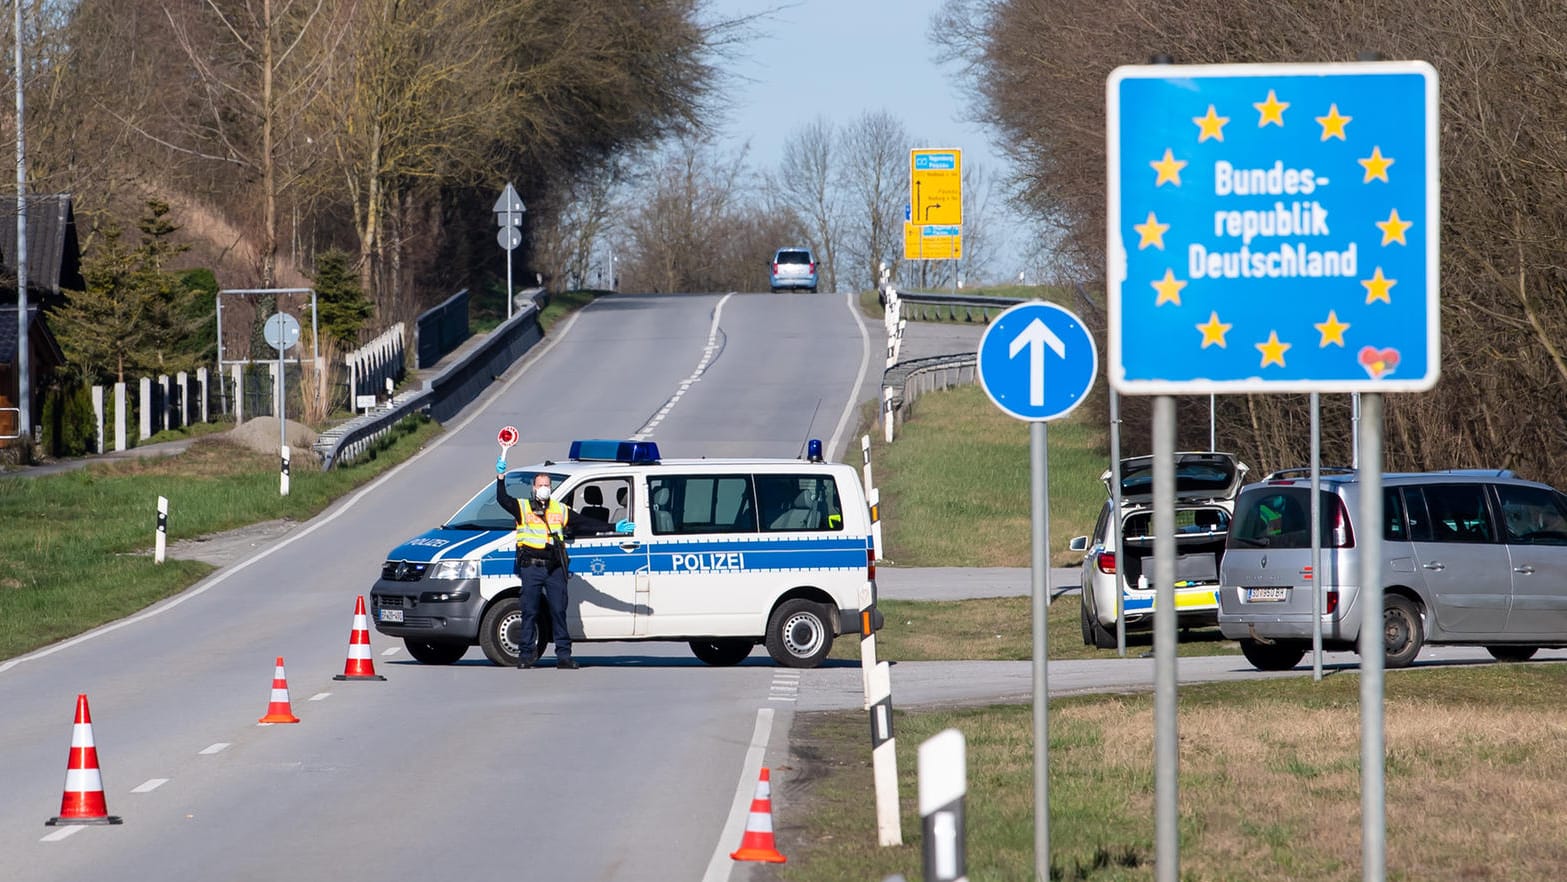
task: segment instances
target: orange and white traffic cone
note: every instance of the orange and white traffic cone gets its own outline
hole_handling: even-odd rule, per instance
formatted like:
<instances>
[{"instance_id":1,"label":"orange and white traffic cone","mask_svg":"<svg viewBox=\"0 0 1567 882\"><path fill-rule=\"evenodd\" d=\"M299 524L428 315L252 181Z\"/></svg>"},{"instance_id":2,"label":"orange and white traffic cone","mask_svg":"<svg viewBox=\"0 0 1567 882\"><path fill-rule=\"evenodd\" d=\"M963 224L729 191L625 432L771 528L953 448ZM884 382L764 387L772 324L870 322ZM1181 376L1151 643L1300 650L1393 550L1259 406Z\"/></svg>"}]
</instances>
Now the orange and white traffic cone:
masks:
<instances>
[{"instance_id":1,"label":"orange and white traffic cone","mask_svg":"<svg viewBox=\"0 0 1567 882\"><path fill-rule=\"evenodd\" d=\"M45 822L47 826L99 824L122 824L122 818L108 815L93 735L87 696L78 694L66 778L60 811L60 815Z\"/></svg>"},{"instance_id":2,"label":"orange and white traffic cone","mask_svg":"<svg viewBox=\"0 0 1567 882\"><path fill-rule=\"evenodd\" d=\"M296 723L300 720L292 714L287 684L283 657L279 656L276 660L274 678L272 684L268 713L257 721L264 724L277 723Z\"/></svg>"},{"instance_id":3,"label":"orange and white traffic cone","mask_svg":"<svg viewBox=\"0 0 1567 882\"><path fill-rule=\"evenodd\" d=\"M768 768L764 767L760 771L759 779L748 817L740 848L731 854L732 859L738 861L757 861L777 863L785 862L787 858L775 849L770 803L770 777Z\"/></svg>"},{"instance_id":4,"label":"orange and white traffic cone","mask_svg":"<svg viewBox=\"0 0 1567 882\"><path fill-rule=\"evenodd\" d=\"M343 674L334 676L333 680L386 680L385 676L376 675L371 655L368 625L364 595L357 596L348 654Z\"/></svg>"}]
</instances>

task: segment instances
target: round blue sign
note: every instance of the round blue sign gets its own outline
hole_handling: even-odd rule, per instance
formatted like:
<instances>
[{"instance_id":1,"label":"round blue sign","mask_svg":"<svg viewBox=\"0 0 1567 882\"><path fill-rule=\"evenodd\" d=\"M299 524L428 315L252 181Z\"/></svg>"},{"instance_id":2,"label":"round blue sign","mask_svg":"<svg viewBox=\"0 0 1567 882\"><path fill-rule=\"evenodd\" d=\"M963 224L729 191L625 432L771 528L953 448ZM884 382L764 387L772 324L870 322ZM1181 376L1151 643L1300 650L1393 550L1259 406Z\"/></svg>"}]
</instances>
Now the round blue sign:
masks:
<instances>
[{"instance_id":1,"label":"round blue sign","mask_svg":"<svg viewBox=\"0 0 1567 882\"><path fill-rule=\"evenodd\" d=\"M1067 309L1045 301L1030 301L1006 309L989 325L981 339L977 355L980 383L989 397L1003 411L1023 421L1046 421L1066 415L1085 399L1097 375L1098 360L1096 343L1080 319Z\"/></svg>"}]
</instances>

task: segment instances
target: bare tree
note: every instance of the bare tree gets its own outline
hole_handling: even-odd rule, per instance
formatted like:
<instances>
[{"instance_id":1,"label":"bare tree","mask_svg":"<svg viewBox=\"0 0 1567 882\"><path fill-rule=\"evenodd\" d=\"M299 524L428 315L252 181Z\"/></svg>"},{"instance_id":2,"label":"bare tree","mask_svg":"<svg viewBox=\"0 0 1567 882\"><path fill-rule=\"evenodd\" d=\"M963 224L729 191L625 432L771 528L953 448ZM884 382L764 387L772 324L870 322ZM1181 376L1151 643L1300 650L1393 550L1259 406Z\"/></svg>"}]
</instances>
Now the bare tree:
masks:
<instances>
[{"instance_id":1,"label":"bare tree","mask_svg":"<svg viewBox=\"0 0 1567 882\"><path fill-rule=\"evenodd\" d=\"M836 292L837 241L839 237L840 217L834 167L836 140L832 122L819 115L815 120L795 130L786 141L776 183L781 202L806 222L809 228L808 243L818 259L818 271L822 289Z\"/></svg>"},{"instance_id":2,"label":"bare tree","mask_svg":"<svg viewBox=\"0 0 1567 882\"><path fill-rule=\"evenodd\" d=\"M895 270L902 256L903 208L908 196L908 159L911 140L902 123L886 111L865 112L844 130L842 137L843 162L839 168L838 185L848 201L844 226L843 249L855 266L849 283L862 288L874 287L878 282L878 267L884 261Z\"/></svg>"}]
</instances>

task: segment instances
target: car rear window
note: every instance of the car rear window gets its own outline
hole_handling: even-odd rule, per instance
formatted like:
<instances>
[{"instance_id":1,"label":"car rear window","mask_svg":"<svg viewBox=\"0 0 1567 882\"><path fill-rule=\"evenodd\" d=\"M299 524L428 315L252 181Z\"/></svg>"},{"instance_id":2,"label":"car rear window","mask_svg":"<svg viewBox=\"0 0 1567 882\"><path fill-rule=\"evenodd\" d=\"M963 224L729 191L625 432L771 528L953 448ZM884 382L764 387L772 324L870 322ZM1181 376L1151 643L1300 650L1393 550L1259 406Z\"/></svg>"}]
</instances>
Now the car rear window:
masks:
<instances>
[{"instance_id":1,"label":"car rear window","mask_svg":"<svg viewBox=\"0 0 1567 882\"><path fill-rule=\"evenodd\" d=\"M1234 480L1235 471L1229 460L1207 460L1187 459L1176 463L1175 476L1175 489L1177 493L1195 493L1209 491L1219 494L1226 492ZM1122 495L1146 495L1152 493L1153 469L1151 460L1144 466L1135 466L1127 469L1122 476Z\"/></svg>"},{"instance_id":2,"label":"car rear window","mask_svg":"<svg viewBox=\"0 0 1567 882\"><path fill-rule=\"evenodd\" d=\"M787 250L778 252L774 262L781 264L809 264L812 262L809 251L797 250Z\"/></svg>"},{"instance_id":3,"label":"car rear window","mask_svg":"<svg viewBox=\"0 0 1567 882\"><path fill-rule=\"evenodd\" d=\"M1309 487L1269 486L1250 492L1243 492L1237 500L1227 543L1229 548L1284 548L1295 549L1311 547L1310 515L1310 492ZM1345 521L1342 504L1335 494L1323 490L1320 494L1321 547L1345 547L1352 541L1342 525Z\"/></svg>"}]
</instances>

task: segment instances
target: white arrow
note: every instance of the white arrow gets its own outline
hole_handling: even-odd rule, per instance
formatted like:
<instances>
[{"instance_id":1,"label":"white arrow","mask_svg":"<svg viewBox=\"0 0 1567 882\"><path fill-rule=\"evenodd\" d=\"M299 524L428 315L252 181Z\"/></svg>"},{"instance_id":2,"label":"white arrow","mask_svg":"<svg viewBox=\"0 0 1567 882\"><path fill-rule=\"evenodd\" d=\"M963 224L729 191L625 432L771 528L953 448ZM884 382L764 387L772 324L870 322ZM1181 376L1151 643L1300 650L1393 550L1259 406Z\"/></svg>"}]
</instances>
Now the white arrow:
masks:
<instances>
[{"instance_id":1,"label":"white arrow","mask_svg":"<svg viewBox=\"0 0 1567 882\"><path fill-rule=\"evenodd\" d=\"M1026 345L1029 349L1030 360L1029 371L1029 402L1031 407L1042 407L1044 403L1044 346L1048 346L1059 358L1065 358L1066 347L1064 342L1049 329L1037 316L1031 323L1010 342L1009 357L1015 357Z\"/></svg>"}]
</instances>

